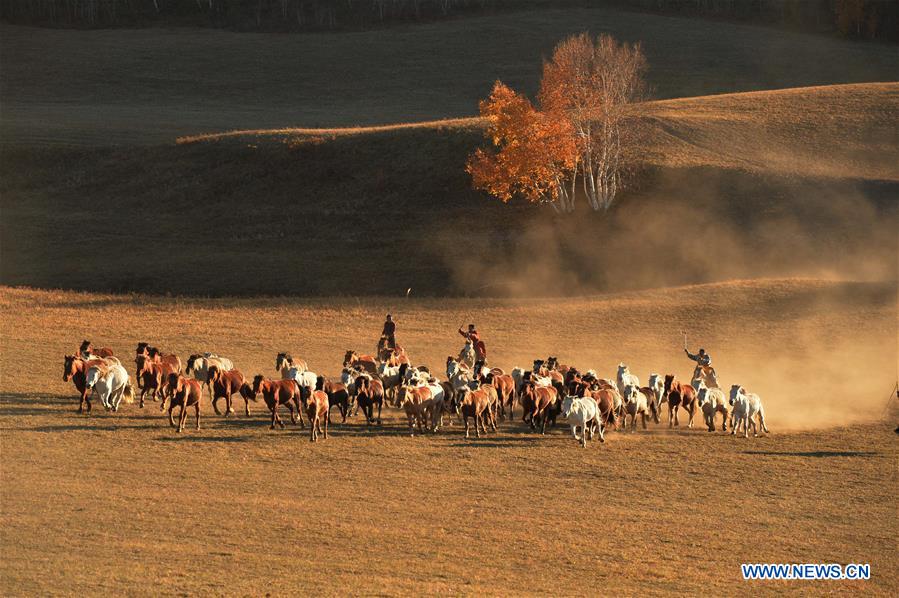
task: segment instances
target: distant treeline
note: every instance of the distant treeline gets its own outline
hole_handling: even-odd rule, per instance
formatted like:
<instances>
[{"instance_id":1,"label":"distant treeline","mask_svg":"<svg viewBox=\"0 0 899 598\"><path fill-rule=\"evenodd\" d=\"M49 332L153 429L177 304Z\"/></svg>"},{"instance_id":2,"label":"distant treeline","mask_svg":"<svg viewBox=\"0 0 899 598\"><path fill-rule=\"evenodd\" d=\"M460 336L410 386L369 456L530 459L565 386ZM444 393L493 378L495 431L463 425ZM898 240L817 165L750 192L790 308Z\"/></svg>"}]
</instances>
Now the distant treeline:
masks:
<instances>
[{"instance_id":1,"label":"distant treeline","mask_svg":"<svg viewBox=\"0 0 899 598\"><path fill-rule=\"evenodd\" d=\"M1 0L0 5L0 20L15 23L63 27L126 27L162 25L192 25L244 30L272 31L359 30L396 24L512 10L605 6L661 14L704 17L775 26L820 33L836 33L851 38L899 41L899 0L528 0Z\"/></svg>"}]
</instances>

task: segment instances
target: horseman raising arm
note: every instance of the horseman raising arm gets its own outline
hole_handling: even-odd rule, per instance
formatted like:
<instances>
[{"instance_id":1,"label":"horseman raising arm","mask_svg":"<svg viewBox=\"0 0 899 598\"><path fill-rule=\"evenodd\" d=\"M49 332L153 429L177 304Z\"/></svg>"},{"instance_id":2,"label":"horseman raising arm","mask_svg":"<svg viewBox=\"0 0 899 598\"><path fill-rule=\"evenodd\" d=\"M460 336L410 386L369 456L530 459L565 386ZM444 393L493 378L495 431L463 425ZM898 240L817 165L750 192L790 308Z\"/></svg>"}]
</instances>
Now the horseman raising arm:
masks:
<instances>
[{"instance_id":1,"label":"horseman raising arm","mask_svg":"<svg viewBox=\"0 0 899 598\"><path fill-rule=\"evenodd\" d=\"M698 354L692 354L685 348L684 350L688 358L696 362L700 366L706 367L706 368L711 366L711 356L706 352L704 348L700 348Z\"/></svg>"}]
</instances>

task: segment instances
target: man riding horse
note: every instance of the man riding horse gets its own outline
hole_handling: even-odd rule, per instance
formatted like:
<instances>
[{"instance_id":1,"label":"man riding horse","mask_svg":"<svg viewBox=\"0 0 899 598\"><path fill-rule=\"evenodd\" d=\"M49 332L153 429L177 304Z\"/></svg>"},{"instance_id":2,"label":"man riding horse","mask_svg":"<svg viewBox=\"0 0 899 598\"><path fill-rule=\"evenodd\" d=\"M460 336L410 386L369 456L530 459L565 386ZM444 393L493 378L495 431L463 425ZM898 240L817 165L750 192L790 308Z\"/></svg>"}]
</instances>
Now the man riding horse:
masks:
<instances>
[{"instance_id":1,"label":"man riding horse","mask_svg":"<svg viewBox=\"0 0 899 598\"><path fill-rule=\"evenodd\" d=\"M484 341L480 339L479 333L476 329L474 324L469 324L466 332L460 327L458 331L472 346L474 349L475 355L474 372L479 372L481 367L486 366L486 347Z\"/></svg>"},{"instance_id":2,"label":"man riding horse","mask_svg":"<svg viewBox=\"0 0 899 598\"><path fill-rule=\"evenodd\" d=\"M688 358L697 363L696 367L693 374L693 379L702 378L708 387L718 387L716 370L711 366L711 356L706 352L704 348L700 348L698 354L692 354L685 348L684 350Z\"/></svg>"},{"instance_id":3,"label":"man riding horse","mask_svg":"<svg viewBox=\"0 0 899 598\"><path fill-rule=\"evenodd\" d=\"M378 360L384 362L388 361L393 354L402 351L396 341L396 323L392 318L392 314L387 314L378 344L377 351Z\"/></svg>"}]
</instances>

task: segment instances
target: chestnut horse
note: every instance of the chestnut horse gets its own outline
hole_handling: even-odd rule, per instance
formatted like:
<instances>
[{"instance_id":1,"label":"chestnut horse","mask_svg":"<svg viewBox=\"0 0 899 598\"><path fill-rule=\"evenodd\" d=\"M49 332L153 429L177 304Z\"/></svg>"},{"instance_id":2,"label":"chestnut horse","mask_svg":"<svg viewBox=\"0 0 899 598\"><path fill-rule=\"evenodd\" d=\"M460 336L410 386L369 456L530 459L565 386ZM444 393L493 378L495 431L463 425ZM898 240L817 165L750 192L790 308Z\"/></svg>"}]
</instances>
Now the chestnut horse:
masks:
<instances>
[{"instance_id":1,"label":"chestnut horse","mask_svg":"<svg viewBox=\"0 0 899 598\"><path fill-rule=\"evenodd\" d=\"M212 364L208 369L207 373L209 381L211 385L211 403L214 410L217 415L222 415L217 406L218 399L225 399L226 404L225 417L235 412L232 406L232 395L239 392L240 388L245 384L245 377L239 370L235 369L224 371ZM248 406L249 400L244 396L246 416L250 416L250 411Z\"/></svg>"},{"instance_id":2,"label":"chestnut horse","mask_svg":"<svg viewBox=\"0 0 899 598\"><path fill-rule=\"evenodd\" d=\"M470 438L470 432L469 418L474 419L476 437L480 438L481 427L486 435L487 425L491 425L492 429L496 431L496 426L490 406L491 397L485 388L474 390L464 386L458 393L456 400L456 413L462 417L465 428L465 439Z\"/></svg>"},{"instance_id":3,"label":"chestnut horse","mask_svg":"<svg viewBox=\"0 0 899 598\"><path fill-rule=\"evenodd\" d=\"M113 352L111 348L106 347L98 348L94 348L89 340L84 340L80 346L76 354L84 359L98 358L109 357L113 356Z\"/></svg>"},{"instance_id":4,"label":"chestnut horse","mask_svg":"<svg viewBox=\"0 0 899 598\"><path fill-rule=\"evenodd\" d=\"M683 407L688 413L690 417L688 425L688 429L693 427L693 419L696 408L696 391L691 385L678 382L674 374L669 374L665 376L664 385L664 395L667 400L669 408L669 427L675 426L679 426L678 415L678 408Z\"/></svg>"},{"instance_id":5,"label":"chestnut horse","mask_svg":"<svg viewBox=\"0 0 899 598\"><path fill-rule=\"evenodd\" d=\"M196 379L188 378L175 373L170 373L166 383L170 398L168 414L170 426L176 427L173 417L173 408L180 405L179 422L175 431L179 433L183 431L187 415L187 407L194 406L196 418L196 429L200 431L200 419L201 385Z\"/></svg>"},{"instance_id":6,"label":"chestnut horse","mask_svg":"<svg viewBox=\"0 0 899 598\"><path fill-rule=\"evenodd\" d=\"M298 414L300 427L305 427L300 406L301 398L301 389L295 380L270 380L261 375L255 376L252 386L253 395L257 396L261 393L268 407L272 413L272 417L270 429L274 430L277 423L283 430L284 425L278 414L278 407L285 404L289 409L292 423L296 424Z\"/></svg>"},{"instance_id":7,"label":"chestnut horse","mask_svg":"<svg viewBox=\"0 0 899 598\"><path fill-rule=\"evenodd\" d=\"M541 434L545 434L546 425L547 421L551 421L554 427L558 415L561 410L561 403L559 399L559 394L555 387L549 386L537 386L533 380L529 380L524 384L520 399L525 415L530 414L529 422L532 429L536 429L537 422L541 423Z\"/></svg>"},{"instance_id":8,"label":"chestnut horse","mask_svg":"<svg viewBox=\"0 0 899 598\"><path fill-rule=\"evenodd\" d=\"M311 433L310 441L317 442L318 435L322 433L322 420L324 423L324 439L326 440L328 436L329 416L329 400L327 395L324 391L316 390L311 393L306 405L307 415L310 421Z\"/></svg>"},{"instance_id":9,"label":"chestnut horse","mask_svg":"<svg viewBox=\"0 0 899 598\"><path fill-rule=\"evenodd\" d=\"M617 396L617 390L610 388L600 388L600 389L587 392L596 402L601 416L601 422L607 427L611 424L617 429L618 423L615 406Z\"/></svg>"},{"instance_id":10,"label":"chestnut horse","mask_svg":"<svg viewBox=\"0 0 899 598\"><path fill-rule=\"evenodd\" d=\"M141 390L139 401L139 407L143 409L145 395L149 390L151 393L151 397L154 402L157 400L157 391L162 392L162 403L160 407L161 412L165 409L165 402L166 396L163 387L168 384L170 374L179 374L172 364L153 359L146 355L138 355L136 358L136 378L138 386Z\"/></svg>"},{"instance_id":11,"label":"chestnut horse","mask_svg":"<svg viewBox=\"0 0 899 598\"><path fill-rule=\"evenodd\" d=\"M137 366L137 361L140 356L144 356L148 357L152 360L170 364L173 372L182 373L182 364L180 358L174 354L165 354L161 352L155 347L150 346L147 342L139 342L136 349L135 358L135 363ZM141 388L141 379L140 374L136 374L138 388Z\"/></svg>"},{"instance_id":12,"label":"chestnut horse","mask_svg":"<svg viewBox=\"0 0 899 598\"><path fill-rule=\"evenodd\" d=\"M377 363L373 357L369 355L358 355L354 350L347 350L343 362L343 367L348 368L354 368L363 370L374 376L377 376Z\"/></svg>"},{"instance_id":13,"label":"chestnut horse","mask_svg":"<svg viewBox=\"0 0 899 598\"><path fill-rule=\"evenodd\" d=\"M506 419L506 411L507 405L509 410L509 418L513 419L513 413L515 397L515 384L513 378L507 374L496 374L491 371L485 378L485 382L492 385L496 390L498 397L499 415L501 419Z\"/></svg>"}]
</instances>

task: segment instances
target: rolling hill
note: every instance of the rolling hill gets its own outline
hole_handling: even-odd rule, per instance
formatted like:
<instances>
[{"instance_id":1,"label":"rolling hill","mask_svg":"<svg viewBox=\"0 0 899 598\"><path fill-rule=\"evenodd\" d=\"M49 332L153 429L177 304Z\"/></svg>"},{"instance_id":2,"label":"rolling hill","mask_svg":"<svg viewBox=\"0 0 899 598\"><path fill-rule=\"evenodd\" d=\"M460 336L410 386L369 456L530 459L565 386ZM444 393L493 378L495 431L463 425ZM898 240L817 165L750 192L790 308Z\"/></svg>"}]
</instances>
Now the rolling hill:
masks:
<instances>
[{"instance_id":1,"label":"rolling hill","mask_svg":"<svg viewBox=\"0 0 899 598\"><path fill-rule=\"evenodd\" d=\"M297 126L338 127L419 121L470 116L498 78L517 89L535 93L541 70L541 61L564 36L578 32L610 33L626 41L641 41L650 64L649 81L658 99L830 84L895 80L899 65L895 46L861 43L731 23L597 9L526 11L358 33L302 35L253 34L186 28L80 31L46 29L0 25L0 105L0 135L5 143L121 145L169 143L175 136L217 131Z\"/></svg>"},{"instance_id":2,"label":"rolling hill","mask_svg":"<svg viewBox=\"0 0 899 598\"><path fill-rule=\"evenodd\" d=\"M549 210L514 204L506 207L472 190L463 169L466 157L483 139L477 119L337 130L281 129L186 137L178 144L108 148L8 146L0 154L2 280L6 283L50 287L211 295L284 294L314 295L415 293L469 295L539 295L660 286L741 277L806 274L867 279L894 277L899 152L895 124L899 111L899 84L857 84L658 101L647 105L647 119L654 131L640 176L609 215L583 214L576 219L554 218Z\"/></svg>"}]
</instances>

